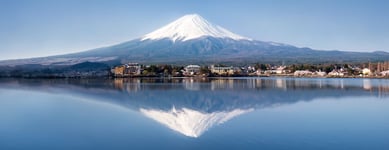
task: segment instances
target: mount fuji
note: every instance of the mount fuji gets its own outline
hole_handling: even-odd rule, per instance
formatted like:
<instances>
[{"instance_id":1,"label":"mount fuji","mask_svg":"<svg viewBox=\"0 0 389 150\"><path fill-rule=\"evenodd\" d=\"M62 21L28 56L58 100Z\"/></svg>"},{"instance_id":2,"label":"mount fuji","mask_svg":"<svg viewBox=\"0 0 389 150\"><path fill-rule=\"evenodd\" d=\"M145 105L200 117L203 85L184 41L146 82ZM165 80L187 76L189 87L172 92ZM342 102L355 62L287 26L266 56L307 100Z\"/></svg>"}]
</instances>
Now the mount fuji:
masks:
<instances>
[{"instance_id":1,"label":"mount fuji","mask_svg":"<svg viewBox=\"0 0 389 150\"><path fill-rule=\"evenodd\" d=\"M199 38L208 36L218 38L227 38L235 40L250 40L250 39L233 33L219 26L212 24L200 16L196 14L187 15L182 17L175 21L157 30L146 35L141 39L142 41L147 40L157 40L166 38L172 40L173 42L178 41L186 41Z\"/></svg>"},{"instance_id":2,"label":"mount fuji","mask_svg":"<svg viewBox=\"0 0 389 150\"><path fill-rule=\"evenodd\" d=\"M366 52L349 52L333 50L334 51L315 50L308 48L301 48L286 44L271 42L267 42L256 40L236 34L210 22L196 14L190 14L182 17L163 27L134 40L107 47L98 48L78 53L37 58L13 60L0 61L0 65L20 65L29 64L52 65L71 65L88 61L91 62L101 62L111 64L122 62L136 62L148 64L153 63L177 63L181 64L198 63L202 64L217 63L254 63L258 62L277 63L281 62L294 63L343 62L380 61L389 59L389 53L378 51L370 53Z\"/></svg>"}]
</instances>

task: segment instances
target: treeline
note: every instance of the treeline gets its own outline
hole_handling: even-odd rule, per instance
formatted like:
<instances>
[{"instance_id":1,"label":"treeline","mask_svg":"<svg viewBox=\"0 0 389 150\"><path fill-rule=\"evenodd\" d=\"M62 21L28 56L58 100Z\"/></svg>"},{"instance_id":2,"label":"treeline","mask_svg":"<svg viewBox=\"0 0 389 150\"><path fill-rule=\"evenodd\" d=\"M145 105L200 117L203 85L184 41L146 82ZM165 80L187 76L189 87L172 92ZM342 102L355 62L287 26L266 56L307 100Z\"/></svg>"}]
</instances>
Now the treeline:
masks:
<instances>
[{"instance_id":1,"label":"treeline","mask_svg":"<svg viewBox=\"0 0 389 150\"><path fill-rule=\"evenodd\" d=\"M339 69L344 69L348 70L350 74L358 73L354 71L356 71L360 69L367 68L371 70L373 72L379 72L389 70L389 61L385 62L378 62L370 63L372 62L364 63L346 63L342 64L338 63L330 64L296 64L284 65L286 66L285 70L290 70L290 72L294 72L297 70L308 70L313 72L314 71L322 71L328 73L334 70ZM260 64L258 63L254 65L255 69L266 70L271 70L280 65L274 64Z\"/></svg>"},{"instance_id":2,"label":"treeline","mask_svg":"<svg viewBox=\"0 0 389 150\"><path fill-rule=\"evenodd\" d=\"M103 63L89 62L84 62L77 64L68 66L54 65L44 66L46 65L35 65L37 64L29 65L23 65L10 67L8 66L4 66L0 67L0 77L6 77L29 78L72 78L95 77L106 77L110 75L110 66Z\"/></svg>"},{"instance_id":3,"label":"treeline","mask_svg":"<svg viewBox=\"0 0 389 150\"><path fill-rule=\"evenodd\" d=\"M184 68L183 66L165 65L152 65L148 66L142 66L143 69L142 74L142 75L149 76L158 76L156 75L163 76L170 76L168 75L182 76L182 74L181 70L185 69Z\"/></svg>"}]
</instances>

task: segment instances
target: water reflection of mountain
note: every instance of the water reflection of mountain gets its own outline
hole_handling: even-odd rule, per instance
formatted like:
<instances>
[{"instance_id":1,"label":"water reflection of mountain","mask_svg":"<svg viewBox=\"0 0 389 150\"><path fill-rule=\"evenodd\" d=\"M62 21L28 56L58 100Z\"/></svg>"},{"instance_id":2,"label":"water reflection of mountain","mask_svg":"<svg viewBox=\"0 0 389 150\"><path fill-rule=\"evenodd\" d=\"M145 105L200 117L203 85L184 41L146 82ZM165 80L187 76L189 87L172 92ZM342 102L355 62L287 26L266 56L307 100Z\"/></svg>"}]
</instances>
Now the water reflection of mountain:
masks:
<instances>
[{"instance_id":1,"label":"water reflection of mountain","mask_svg":"<svg viewBox=\"0 0 389 150\"><path fill-rule=\"evenodd\" d=\"M173 104L177 108L184 107L209 112L230 109L231 106L243 108L258 108L270 106L274 104L283 104L294 103L300 101L309 101L318 98L333 97L356 96L375 96L382 97L389 96L389 80L353 79L303 79L273 78L211 79L178 78L176 79L117 79L113 80L93 79L70 79L66 80L60 79L45 80L33 79L2 79L0 82L0 87L15 88L24 88L42 91L51 91L72 92L70 93L101 99L120 104L139 107L149 107L163 109L171 109Z\"/></svg>"},{"instance_id":2,"label":"water reflection of mountain","mask_svg":"<svg viewBox=\"0 0 389 150\"><path fill-rule=\"evenodd\" d=\"M217 124L220 124L236 116L258 109L269 107L273 107L295 103L301 101L310 101L319 98L338 98L348 96L372 96L385 97L389 96L389 80L355 79L308 79L268 78L237 78L231 79L227 78L217 79L212 79L176 78L174 79L102 79L55 79L51 80L25 79L0 79L0 88L12 88L34 90L55 93L69 93L75 95L84 96L90 99L112 103L130 109L138 111L145 115L170 128L187 136L194 137L198 137L211 127Z\"/></svg>"}]
</instances>

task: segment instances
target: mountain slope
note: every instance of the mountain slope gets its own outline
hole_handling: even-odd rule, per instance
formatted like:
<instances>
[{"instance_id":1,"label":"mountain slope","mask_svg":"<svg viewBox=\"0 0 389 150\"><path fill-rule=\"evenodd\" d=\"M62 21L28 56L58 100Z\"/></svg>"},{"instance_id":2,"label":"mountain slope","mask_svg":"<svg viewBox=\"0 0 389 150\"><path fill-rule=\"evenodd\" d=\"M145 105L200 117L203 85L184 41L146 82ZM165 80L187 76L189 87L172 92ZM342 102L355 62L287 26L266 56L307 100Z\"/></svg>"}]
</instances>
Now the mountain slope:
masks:
<instances>
[{"instance_id":1,"label":"mountain slope","mask_svg":"<svg viewBox=\"0 0 389 150\"><path fill-rule=\"evenodd\" d=\"M202 63L206 64L213 63L252 63L261 62L276 63L280 62L293 63L311 63L334 62L351 62L384 61L389 59L389 53L385 52L376 52L370 53L335 51L325 51L315 50L308 48L301 48L284 44L272 42L266 42L255 40L241 36L209 22L200 16L195 14L191 14L182 17L163 27L141 37L130 41L107 47L100 48L78 53L39 58L18 60L0 61L0 65L16 65L31 64L54 65L71 65L87 61L92 62L116 63L123 62L156 63L178 63L182 64L195 63Z\"/></svg>"}]
</instances>

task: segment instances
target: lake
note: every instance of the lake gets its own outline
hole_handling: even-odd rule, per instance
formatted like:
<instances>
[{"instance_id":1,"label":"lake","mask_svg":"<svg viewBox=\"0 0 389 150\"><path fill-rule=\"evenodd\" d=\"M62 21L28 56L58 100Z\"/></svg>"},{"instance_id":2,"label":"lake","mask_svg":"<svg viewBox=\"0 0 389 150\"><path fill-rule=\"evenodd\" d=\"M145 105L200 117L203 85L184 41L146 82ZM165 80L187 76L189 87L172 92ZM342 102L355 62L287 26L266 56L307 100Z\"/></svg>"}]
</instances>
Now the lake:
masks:
<instances>
[{"instance_id":1,"label":"lake","mask_svg":"<svg viewBox=\"0 0 389 150\"><path fill-rule=\"evenodd\" d=\"M361 149L378 150L389 149L389 79L347 79L305 78L178 78L162 79L158 78L142 79L129 78L131 79L0 79L0 150L27 149L83 149L116 149L120 150L137 149L239 149L289 150L294 149L320 149L327 150Z\"/></svg>"}]
</instances>

